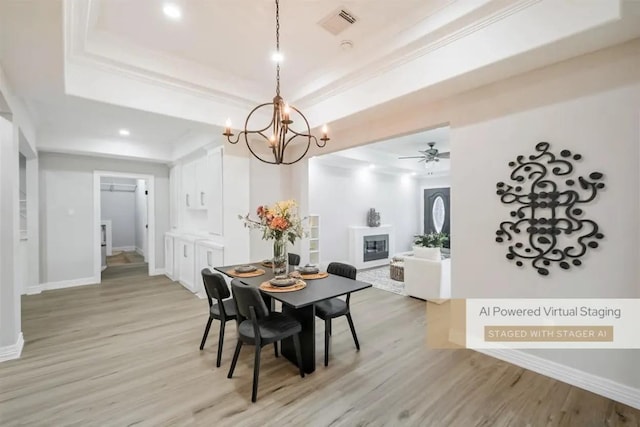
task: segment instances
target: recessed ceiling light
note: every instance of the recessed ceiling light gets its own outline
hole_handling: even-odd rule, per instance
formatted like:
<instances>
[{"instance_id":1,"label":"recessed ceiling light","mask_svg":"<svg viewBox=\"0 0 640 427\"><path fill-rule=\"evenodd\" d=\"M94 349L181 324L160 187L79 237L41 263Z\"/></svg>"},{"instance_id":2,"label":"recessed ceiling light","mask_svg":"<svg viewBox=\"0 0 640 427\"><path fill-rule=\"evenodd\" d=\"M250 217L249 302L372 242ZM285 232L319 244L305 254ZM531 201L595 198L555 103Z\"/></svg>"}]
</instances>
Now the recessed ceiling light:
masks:
<instances>
[{"instance_id":1,"label":"recessed ceiling light","mask_svg":"<svg viewBox=\"0 0 640 427\"><path fill-rule=\"evenodd\" d=\"M128 136L130 135L130 131L127 129L120 129L119 132L120 135L123 136Z\"/></svg>"},{"instance_id":2,"label":"recessed ceiling light","mask_svg":"<svg viewBox=\"0 0 640 427\"><path fill-rule=\"evenodd\" d=\"M415 171L411 173L411 176L416 176L417 175L417 171L416 173Z\"/></svg>"},{"instance_id":3,"label":"recessed ceiling light","mask_svg":"<svg viewBox=\"0 0 640 427\"><path fill-rule=\"evenodd\" d=\"M163 7L163 12L167 17L171 19L176 20L180 19L182 16L182 11L180 7L174 3L166 3Z\"/></svg>"},{"instance_id":4,"label":"recessed ceiling light","mask_svg":"<svg viewBox=\"0 0 640 427\"><path fill-rule=\"evenodd\" d=\"M369 167L370 169L374 169L376 167L375 164L370 164Z\"/></svg>"},{"instance_id":5,"label":"recessed ceiling light","mask_svg":"<svg viewBox=\"0 0 640 427\"><path fill-rule=\"evenodd\" d=\"M271 59L275 62L282 62L284 58L283 54L280 52L274 52L272 55Z\"/></svg>"}]
</instances>

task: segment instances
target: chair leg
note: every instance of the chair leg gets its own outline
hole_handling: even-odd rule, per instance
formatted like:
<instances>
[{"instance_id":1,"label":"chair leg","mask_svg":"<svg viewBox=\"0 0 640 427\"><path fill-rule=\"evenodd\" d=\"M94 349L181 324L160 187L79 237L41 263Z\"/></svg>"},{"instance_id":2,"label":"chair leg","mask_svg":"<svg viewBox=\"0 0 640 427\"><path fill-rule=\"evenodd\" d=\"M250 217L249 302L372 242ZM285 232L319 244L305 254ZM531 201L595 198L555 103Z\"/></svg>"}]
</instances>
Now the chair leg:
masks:
<instances>
[{"instance_id":1,"label":"chair leg","mask_svg":"<svg viewBox=\"0 0 640 427\"><path fill-rule=\"evenodd\" d=\"M240 340L238 340L230 368L228 375L228 378L232 378L233 373L235 369L236 365L240 352L243 342Z\"/></svg>"},{"instance_id":2,"label":"chair leg","mask_svg":"<svg viewBox=\"0 0 640 427\"><path fill-rule=\"evenodd\" d=\"M223 346L224 338L225 326L226 322L222 321L220 321L220 325L219 338L217 356L216 367L220 367L221 363L221 359Z\"/></svg>"},{"instance_id":3,"label":"chair leg","mask_svg":"<svg viewBox=\"0 0 640 427\"><path fill-rule=\"evenodd\" d=\"M200 346L200 350L203 350L206 340L207 339L211 324L213 319L210 317L209 317Z\"/></svg>"},{"instance_id":4,"label":"chair leg","mask_svg":"<svg viewBox=\"0 0 640 427\"><path fill-rule=\"evenodd\" d=\"M303 379L305 375L304 370L302 364L301 350L300 345L299 336L300 335L297 334L293 335L293 337L294 347L296 355L297 362L299 369L300 375Z\"/></svg>"},{"instance_id":5,"label":"chair leg","mask_svg":"<svg viewBox=\"0 0 640 427\"><path fill-rule=\"evenodd\" d=\"M252 398L252 402L256 402L257 398L258 382L259 377L260 361L261 347L258 343L255 347L254 373L253 378Z\"/></svg>"},{"instance_id":6,"label":"chair leg","mask_svg":"<svg viewBox=\"0 0 640 427\"><path fill-rule=\"evenodd\" d=\"M356 332L354 326L352 318L350 313L347 313L346 315L351 331L355 344L357 351L358 349L359 352L360 348Z\"/></svg>"},{"instance_id":7,"label":"chair leg","mask_svg":"<svg viewBox=\"0 0 640 427\"><path fill-rule=\"evenodd\" d=\"M330 340L331 330L331 319L326 319L325 322L325 344L324 365L328 367L329 353Z\"/></svg>"},{"instance_id":8,"label":"chair leg","mask_svg":"<svg viewBox=\"0 0 640 427\"><path fill-rule=\"evenodd\" d=\"M278 343L277 341L272 344L274 344L274 348L275 356L277 359L279 356L278 347Z\"/></svg>"}]
</instances>

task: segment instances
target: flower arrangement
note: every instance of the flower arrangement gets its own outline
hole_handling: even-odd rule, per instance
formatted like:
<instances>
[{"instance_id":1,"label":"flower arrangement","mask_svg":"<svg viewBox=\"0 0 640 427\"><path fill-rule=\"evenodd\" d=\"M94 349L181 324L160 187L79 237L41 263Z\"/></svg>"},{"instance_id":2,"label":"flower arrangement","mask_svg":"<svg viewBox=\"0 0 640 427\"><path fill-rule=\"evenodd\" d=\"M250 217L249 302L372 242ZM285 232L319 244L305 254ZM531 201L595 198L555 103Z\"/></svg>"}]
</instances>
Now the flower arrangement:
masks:
<instances>
[{"instance_id":1,"label":"flower arrangement","mask_svg":"<svg viewBox=\"0 0 640 427\"><path fill-rule=\"evenodd\" d=\"M263 205L258 207L256 211L258 219L252 219L248 214L244 216L239 215L240 219L244 220L244 226L251 229L262 229L264 241L272 239L279 240L285 238L293 245L297 238L301 238L306 234L301 222L307 218L299 219L297 211L297 203L293 200L287 200L278 202L271 206Z\"/></svg>"},{"instance_id":2,"label":"flower arrangement","mask_svg":"<svg viewBox=\"0 0 640 427\"><path fill-rule=\"evenodd\" d=\"M414 245L419 246L431 248L441 248L444 244L449 238L446 233L431 233L427 234L419 235L414 236Z\"/></svg>"}]
</instances>

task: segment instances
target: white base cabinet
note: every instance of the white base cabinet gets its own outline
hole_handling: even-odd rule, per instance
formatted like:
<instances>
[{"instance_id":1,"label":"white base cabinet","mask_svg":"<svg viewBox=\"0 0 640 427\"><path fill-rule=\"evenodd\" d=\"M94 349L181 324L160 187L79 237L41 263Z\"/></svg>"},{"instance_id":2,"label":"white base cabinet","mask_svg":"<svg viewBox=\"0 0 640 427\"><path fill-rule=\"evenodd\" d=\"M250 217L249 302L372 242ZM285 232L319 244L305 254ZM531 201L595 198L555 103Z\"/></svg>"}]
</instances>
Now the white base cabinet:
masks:
<instances>
[{"instance_id":1,"label":"white base cabinet","mask_svg":"<svg viewBox=\"0 0 640 427\"><path fill-rule=\"evenodd\" d=\"M177 232L173 232L165 234L165 252L166 266L165 273L170 279L178 282L187 289L192 292L197 294L200 298L205 298L206 294L202 280L201 273L202 269L207 268L213 270L217 266L224 265L224 246L203 236L184 234Z\"/></svg>"},{"instance_id":2,"label":"white base cabinet","mask_svg":"<svg viewBox=\"0 0 640 427\"><path fill-rule=\"evenodd\" d=\"M196 292L195 287L195 241L193 238L185 236L178 236L175 240L174 267L177 271L176 275L179 283L192 292Z\"/></svg>"},{"instance_id":3,"label":"white base cabinet","mask_svg":"<svg viewBox=\"0 0 640 427\"><path fill-rule=\"evenodd\" d=\"M196 282L197 280L196 291L201 298L206 298L206 293L201 276L201 271L206 268L210 269L214 273L214 267L224 265L224 246L215 242L201 240L196 242Z\"/></svg>"}]
</instances>

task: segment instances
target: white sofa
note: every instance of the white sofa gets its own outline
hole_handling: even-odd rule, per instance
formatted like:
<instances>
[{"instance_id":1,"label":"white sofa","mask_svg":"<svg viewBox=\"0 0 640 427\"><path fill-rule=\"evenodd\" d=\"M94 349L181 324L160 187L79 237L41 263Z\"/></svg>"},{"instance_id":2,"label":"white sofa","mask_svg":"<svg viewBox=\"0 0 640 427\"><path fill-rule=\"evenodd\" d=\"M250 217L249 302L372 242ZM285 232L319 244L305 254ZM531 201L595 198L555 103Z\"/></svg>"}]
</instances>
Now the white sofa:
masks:
<instances>
[{"instance_id":1,"label":"white sofa","mask_svg":"<svg viewBox=\"0 0 640 427\"><path fill-rule=\"evenodd\" d=\"M451 297L451 275L450 258L442 260L429 259L426 254L419 250L414 250L414 256L404 256L404 276L405 290L409 296L440 303Z\"/></svg>"}]
</instances>

